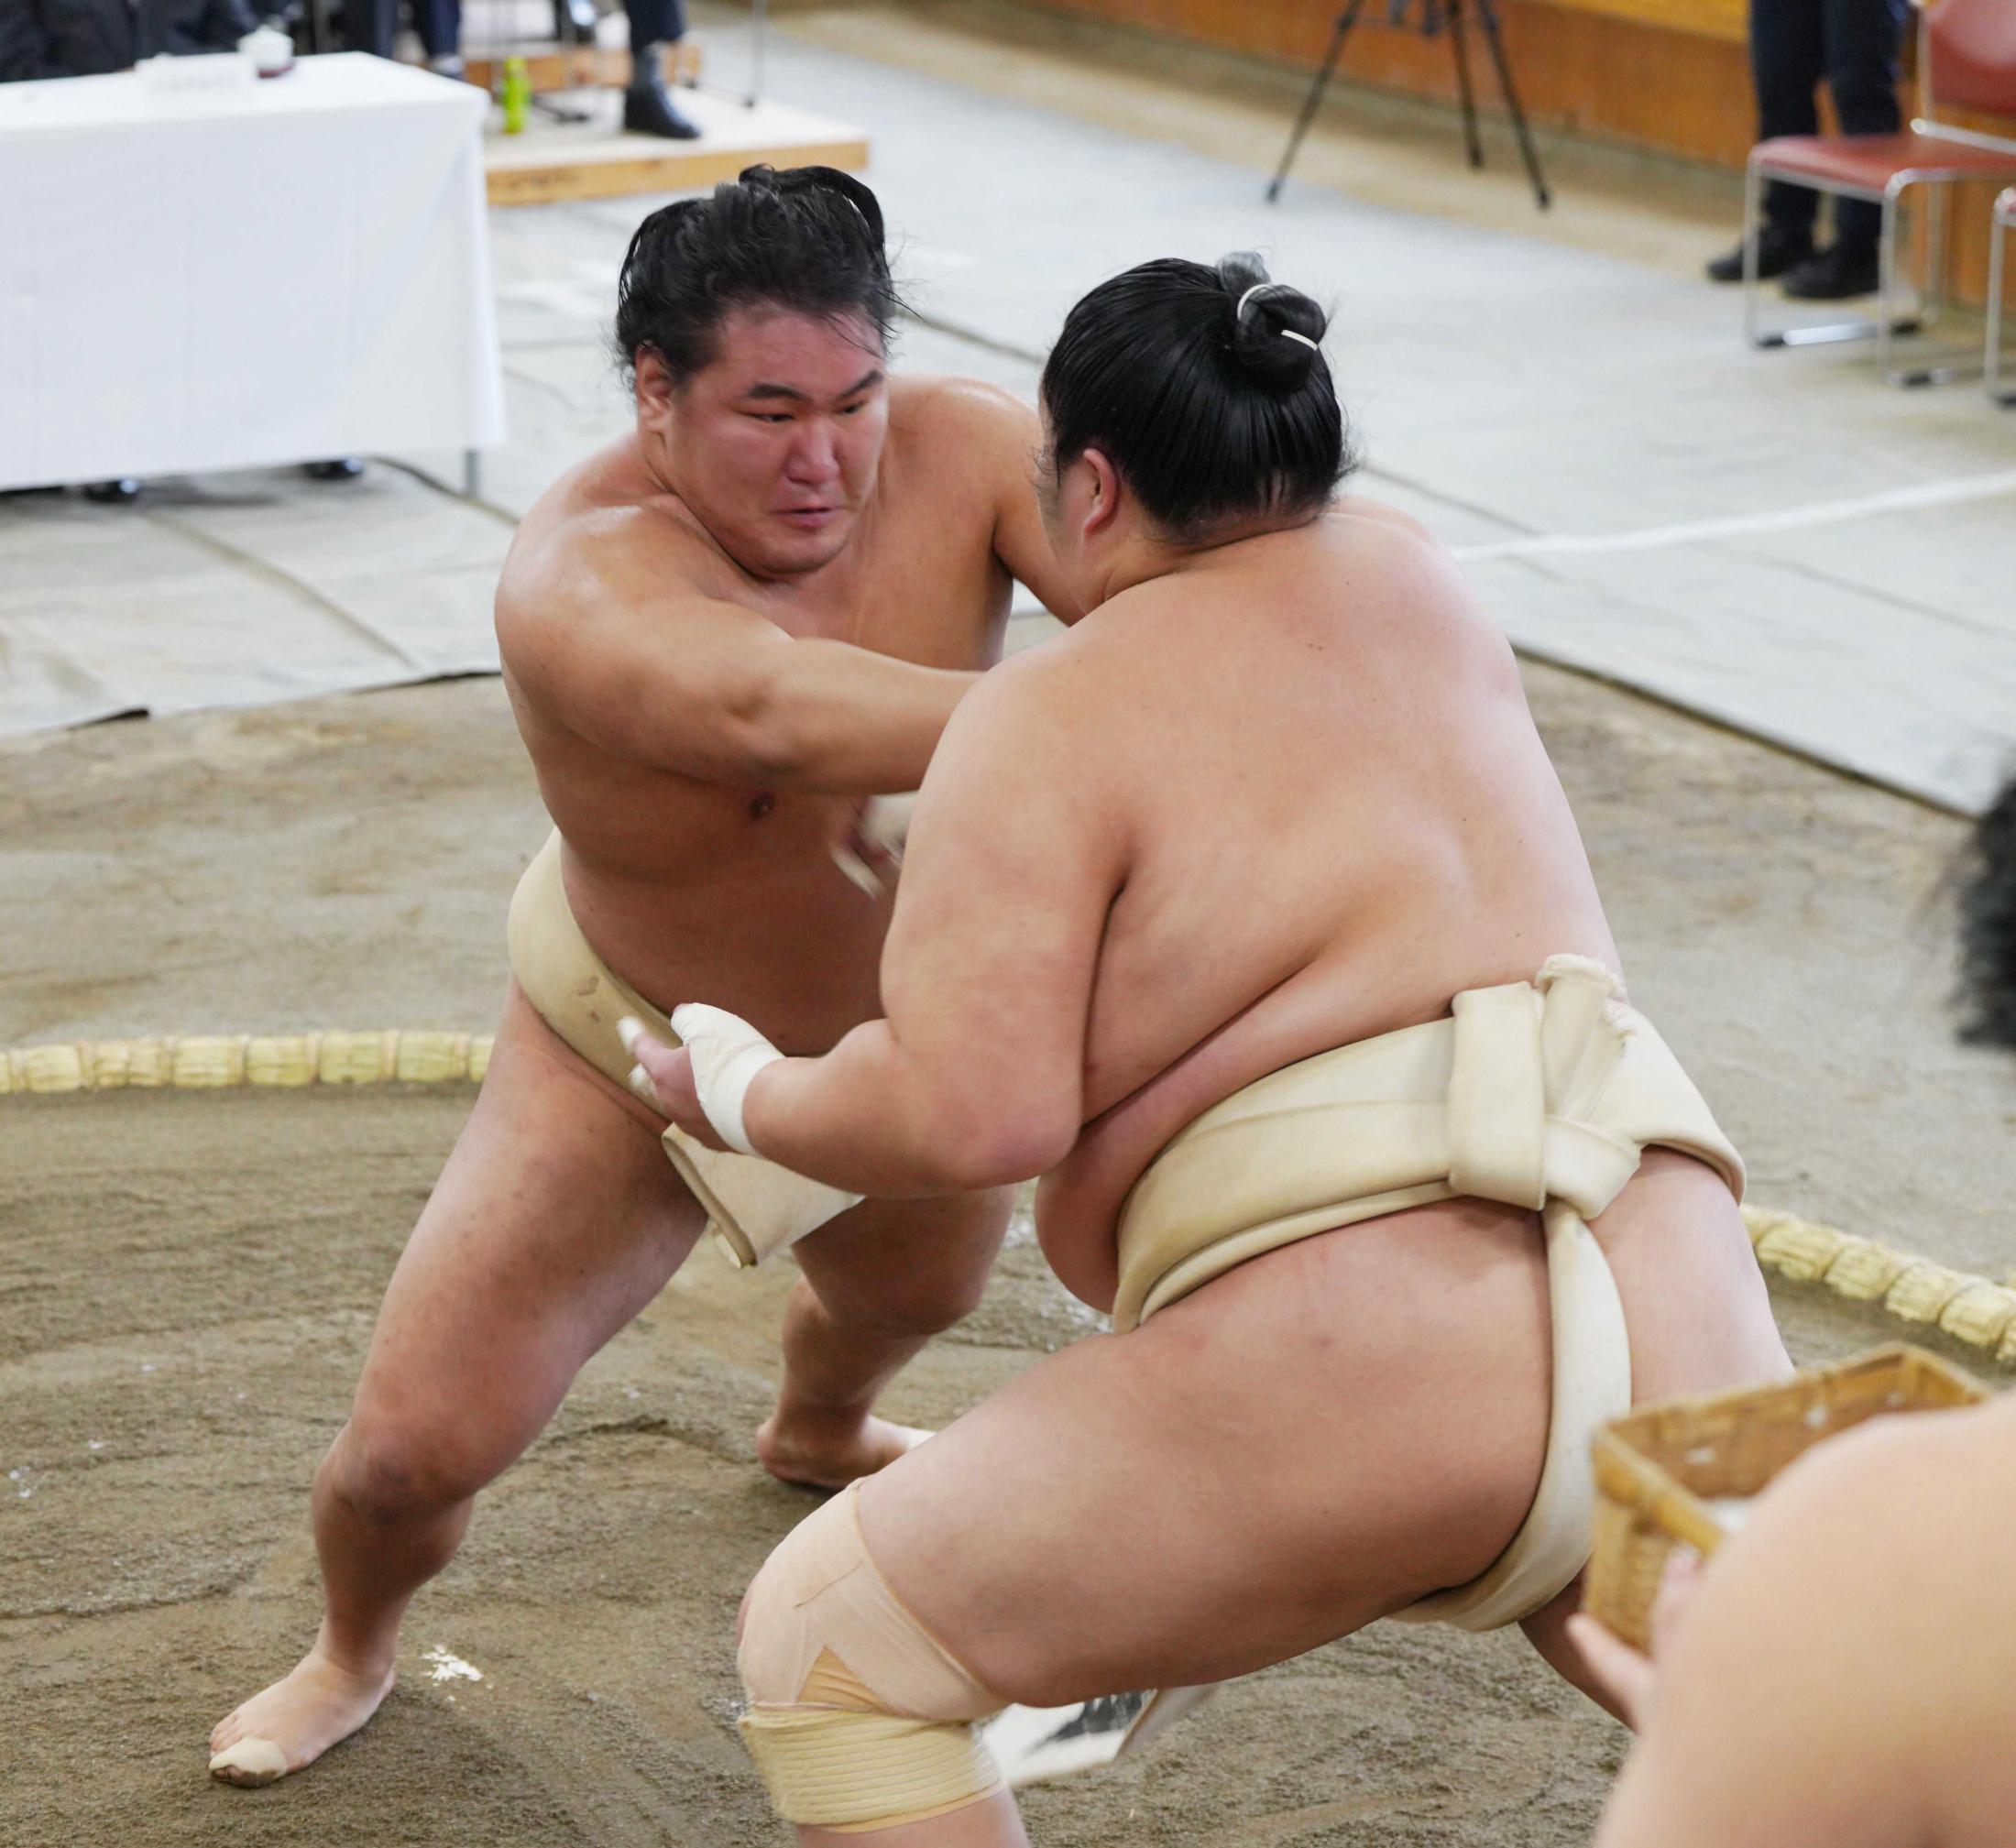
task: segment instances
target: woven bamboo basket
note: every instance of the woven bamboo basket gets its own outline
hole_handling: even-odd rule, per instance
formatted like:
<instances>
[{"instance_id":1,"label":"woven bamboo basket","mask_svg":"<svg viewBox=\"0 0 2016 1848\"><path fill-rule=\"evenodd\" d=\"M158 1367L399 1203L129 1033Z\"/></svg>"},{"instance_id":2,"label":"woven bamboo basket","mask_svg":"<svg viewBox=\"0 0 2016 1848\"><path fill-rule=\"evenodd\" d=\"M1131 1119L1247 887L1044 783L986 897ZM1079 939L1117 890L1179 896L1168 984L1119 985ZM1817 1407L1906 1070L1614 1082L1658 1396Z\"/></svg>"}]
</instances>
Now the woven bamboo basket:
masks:
<instances>
[{"instance_id":1,"label":"woven bamboo basket","mask_svg":"<svg viewBox=\"0 0 2016 1848\"><path fill-rule=\"evenodd\" d=\"M1950 1409L1981 1402L1989 1394L1960 1369L1921 1349L1896 1343L1850 1360L1808 1370L1777 1384L1665 1401L1614 1420L1593 1441L1596 1497L1593 1549L1584 1582L1584 1609L1639 1649L1649 1646L1650 1613L1668 1560L1677 1545L1710 1557L1734 1528L1716 1503L1748 1501L1813 1445L1880 1415Z\"/></svg>"}]
</instances>

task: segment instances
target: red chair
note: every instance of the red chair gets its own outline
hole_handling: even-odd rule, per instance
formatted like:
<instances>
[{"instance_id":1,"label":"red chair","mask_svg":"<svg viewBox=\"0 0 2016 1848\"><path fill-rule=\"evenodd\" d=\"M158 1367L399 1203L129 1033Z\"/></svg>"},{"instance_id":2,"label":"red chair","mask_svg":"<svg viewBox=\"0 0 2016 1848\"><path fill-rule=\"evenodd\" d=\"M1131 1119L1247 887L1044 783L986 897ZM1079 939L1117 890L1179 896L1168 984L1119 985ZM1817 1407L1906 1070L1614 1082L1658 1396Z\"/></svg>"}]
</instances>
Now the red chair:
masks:
<instances>
[{"instance_id":1,"label":"red chair","mask_svg":"<svg viewBox=\"0 0 2016 1848\"><path fill-rule=\"evenodd\" d=\"M1931 323L1944 270L1944 189L1959 180L2016 180L2016 140L1940 123L1936 115L1942 105L2016 116L2016 0L1931 0L1921 11L1918 68L1922 114L1906 132L1891 135L1779 137L1753 148L1747 165L1746 333L1754 346L1774 348L1875 336L1883 375L1893 385L1920 385L1941 381L1974 369L1959 356L1900 371L1892 363L1892 336ZM1761 191L1769 180L1874 202L1881 206L1879 304L1876 319L1762 331L1758 326L1758 243ZM1896 312L1899 225L1903 193L1916 185L1927 188L1927 271L1916 317L1900 322Z\"/></svg>"},{"instance_id":2,"label":"red chair","mask_svg":"<svg viewBox=\"0 0 2016 1848\"><path fill-rule=\"evenodd\" d=\"M1990 260L1985 366L1987 388L1992 400L2016 406L2016 388L2006 393L2002 388L2000 368L2005 275L2005 235L2011 226L2016 226L2016 186L2001 193L1993 211L1990 235Z\"/></svg>"}]
</instances>

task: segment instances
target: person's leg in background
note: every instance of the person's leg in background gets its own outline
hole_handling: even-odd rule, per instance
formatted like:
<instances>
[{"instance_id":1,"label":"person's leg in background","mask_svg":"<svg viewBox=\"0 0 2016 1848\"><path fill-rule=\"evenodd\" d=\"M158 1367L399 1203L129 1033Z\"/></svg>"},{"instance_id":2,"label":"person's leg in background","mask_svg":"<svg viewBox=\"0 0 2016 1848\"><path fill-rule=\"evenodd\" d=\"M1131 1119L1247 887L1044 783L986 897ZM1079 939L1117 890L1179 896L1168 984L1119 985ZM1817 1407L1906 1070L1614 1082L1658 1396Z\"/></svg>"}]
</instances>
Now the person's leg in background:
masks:
<instances>
[{"instance_id":1,"label":"person's leg in background","mask_svg":"<svg viewBox=\"0 0 2016 1848\"><path fill-rule=\"evenodd\" d=\"M465 74L461 43L461 0L411 0L412 20L432 70L439 74L458 79Z\"/></svg>"},{"instance_id":2,"label":"person's leg in background","mask_svg":"<svg viewBox=\"0 0 2016 1848\"><path fill-rule=\"evenodd\" d=\"M683 0L627 0L632 72L624 104L624 128L668 138L695 138L701 130L674 105L663 77L664 51L684 38L686 29Z\"/></svg>"},{"instance_id":3,"label":"person's leg in background","mask_svg":"<svg viewBox=\"0 0 2016 1848\"><path fill-rule=\"evenodd\" d=\"M1749 0L1749 54L1758 111L1759 142L1784 136L1813 135L1818 131L1816 91L1826 65L1825 8L1833 0ZM1811 254L1817 198L1810 189L1774 183L1765 189L1759 235L1759 275L1769 280L1803 262ZM1742 246L1707 265L1709 279L1720 282L1740 282L1744 273L1744 250Z\"/></svg>"},{"instance_id":4,"label":"person's leg in background","mask_svg":"<svg viewBox=\"0 0 2016 1848\"><path fill-rule=\"evenodd\" d=\"M344 0L341 17L345 39L349 49L389 59L393 54L398 22L397 0Z\"/></svg>"},{"instance_id":5,"label":"person's leg in background","mask_svg":"<svg viewBox=\"0 0 2016 1848\"><path fill-rule=\"evenodd\" d=\"M1840 131L1848 135L1894 135L1902 125L1896 92L1905 0L1824 0L1825 71ZM1803 261L1785 280L1785 293L1802 300L1836 300L1872 292L1878 286L1880 207L1870 202L1836 197L1833 209L1835 235L1832 246Z\"/></svg>"},{"instance_id":6,"label":"person's leg in background","mask_svg":"<svg viewBox=\"0 0 2016 1848\"><path fill-rule=\"evenodd\" d=\"M563 45L593 45L596 40L598 12L594 0L554 0L555 33Z\"/></svg>"}]
</instances>

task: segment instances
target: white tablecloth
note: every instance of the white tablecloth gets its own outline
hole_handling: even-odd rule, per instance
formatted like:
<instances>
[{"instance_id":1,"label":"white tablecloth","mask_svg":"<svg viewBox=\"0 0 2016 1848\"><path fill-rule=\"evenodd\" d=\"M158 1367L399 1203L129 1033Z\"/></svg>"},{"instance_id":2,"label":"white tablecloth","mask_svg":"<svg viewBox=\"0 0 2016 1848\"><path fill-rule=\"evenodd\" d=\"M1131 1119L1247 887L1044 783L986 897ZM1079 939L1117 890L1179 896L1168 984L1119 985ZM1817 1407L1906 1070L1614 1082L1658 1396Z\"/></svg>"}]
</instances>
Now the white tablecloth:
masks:
<instances>
[{"instance_id":1,"label":"white tablecloth","mask_svg":"<svg viewBox=\"0 0 2016 1848\"><path fill-rule=\"evenodd\" d=\"M225 88L163 93L139 72L0 86L0 487L194 472L400 451L480 450L503 441L503 388L489 264L480 134L488 100L474 88L382 60L351 54L303 60L285 77Z\"/></svg>"}]
</instances>

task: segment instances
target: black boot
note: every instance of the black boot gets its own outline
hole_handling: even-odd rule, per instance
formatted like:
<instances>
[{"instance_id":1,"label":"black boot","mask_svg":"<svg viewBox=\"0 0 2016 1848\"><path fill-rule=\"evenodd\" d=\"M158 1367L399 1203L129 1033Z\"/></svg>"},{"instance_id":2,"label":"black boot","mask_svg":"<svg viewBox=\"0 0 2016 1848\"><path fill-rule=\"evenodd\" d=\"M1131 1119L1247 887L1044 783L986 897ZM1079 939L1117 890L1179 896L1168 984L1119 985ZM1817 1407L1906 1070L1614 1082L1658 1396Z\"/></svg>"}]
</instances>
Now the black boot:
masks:
<instances>
[{"instance_id":1,"label":"black boot","mask_svg":"<svg viewBox=\"0 0 2016 1848\"><path fill-rule=\"evenodd\" d=\"M690 139L698 137L702 130L676 108L663 77L663 44L652 43L632 48L632 75L624 101L623 128L664 138Z\"/></svg>"},{"instance_id":2,"label":"black boot","mask_svg":"<svg viewBox=\"0 0 2016 1848\"><path fill-rule=\"evenodd\" d=\"M1773 279L1810 257L1813 249L1810 235L1791 233L1768 223L1759 230L1759 279ZM1741 243L1732 251L1706 265L1707 278L1717 283L1741 282L1744 275L1745 246Z\"/></svg>"},{"instance_id":3,"label":"black boot","mask_svg":"<svg viewBox=\"0 0 2016 1848\"><path fill-rule=\"evenodd\" d=\"M1874 245L1847 245L1838 242L1802 262L1783 279L1784 295L1804 301L1837 301L1875 293L1879 284L1879 261Z\"/></svg>"}]
</instances>

